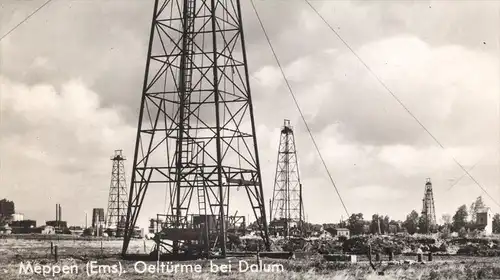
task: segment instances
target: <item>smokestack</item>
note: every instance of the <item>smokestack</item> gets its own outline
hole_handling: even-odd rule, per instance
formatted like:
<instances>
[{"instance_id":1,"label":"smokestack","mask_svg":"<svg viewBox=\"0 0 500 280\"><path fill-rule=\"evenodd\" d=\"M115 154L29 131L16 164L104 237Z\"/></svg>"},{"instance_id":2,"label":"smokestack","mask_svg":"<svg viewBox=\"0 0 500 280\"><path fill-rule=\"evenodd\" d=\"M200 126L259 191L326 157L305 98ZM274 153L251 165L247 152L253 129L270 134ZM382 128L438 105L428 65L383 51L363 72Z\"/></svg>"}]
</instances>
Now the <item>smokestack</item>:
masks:
<instances>
[{"instance_id":1,"label":"smokestack","mask_svg":"<svg viewBox=\"0 0 500 280\"><path fill-rule=\"evenodd\" d=\"M60 204L59 205L59 221L62 221L62 208Z\"/></svg>"},{"instance_id":2,"label":"smokestack","mask_svg":"<svg viewBox=\"0 0 500 280\"><path fill-rule=\"evenodd\" d=\"M59 213L59 207L58 206L60 205L56 204L56 221L58 221Z\"/></svg>"}]
</instances>

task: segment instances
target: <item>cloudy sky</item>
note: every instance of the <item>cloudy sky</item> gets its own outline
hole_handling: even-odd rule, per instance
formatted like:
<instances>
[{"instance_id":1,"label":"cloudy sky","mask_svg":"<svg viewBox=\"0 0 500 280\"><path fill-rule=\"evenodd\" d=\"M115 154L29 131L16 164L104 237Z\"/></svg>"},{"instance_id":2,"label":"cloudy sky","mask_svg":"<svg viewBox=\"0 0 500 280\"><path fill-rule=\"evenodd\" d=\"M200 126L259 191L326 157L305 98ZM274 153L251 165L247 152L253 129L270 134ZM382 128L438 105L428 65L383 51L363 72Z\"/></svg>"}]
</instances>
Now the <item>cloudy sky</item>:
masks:
<instances>
[{"instance_id":1,"label":"cloudy sky","mask_svg":"<svg viewBox=\"0 0 500 280\"><path fill-rule=\"evenodd\" d=\"M452 159L456 158L467 169L482 186L500 203L499 173L500 21L500 1L310 1L354 50L446 148L442 149L388 93L370 73L302 0L255 0L256 6L333 177L350 213L360 212L369 217L375 213L387 214L396 219L401 219L414 208L420 212L425 180L429 176L433 182L437 216L453 211L481 194L496 213L500 210L469 177L456 182L464 173ZM84 224L85 213L95 207L106 208L111 169L110 157L115 149L123 149L126 156L132 159L153 4L152 0L54 0L0 42L0 100L1 104L0 141L0 196L15 201L17 211L41 223L54 217L54 205L59 202L63 207L63 218L71 224ZM280 126L287 117L295 127L307 217L311 222L334 222L346 215L320 161L283 80L249 2L243 0L242 7L266 200L271 197ZM5 34L46 1L3 0L0 6L0 35ZM128 178L131 172L130 159L126 164Z\"/></svg>"}]
</instances>

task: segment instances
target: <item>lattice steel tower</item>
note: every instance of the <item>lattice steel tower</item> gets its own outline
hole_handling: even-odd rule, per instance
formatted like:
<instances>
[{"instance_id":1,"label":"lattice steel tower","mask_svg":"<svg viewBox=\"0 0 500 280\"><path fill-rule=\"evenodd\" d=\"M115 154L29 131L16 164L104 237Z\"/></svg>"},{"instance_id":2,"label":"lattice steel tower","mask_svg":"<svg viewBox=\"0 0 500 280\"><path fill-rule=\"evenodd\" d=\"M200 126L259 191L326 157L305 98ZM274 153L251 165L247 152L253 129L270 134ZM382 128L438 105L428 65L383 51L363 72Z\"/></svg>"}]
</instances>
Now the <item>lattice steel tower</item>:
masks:
<instances>
[{"instance_id":1,"label":"lattice steel tower","mask_svg":"<svg viewBox=\"0 0 500 280\"><path fill-rule=\"evenodd\" d=\"M111 179L108 202L108 207L106 215L106 228L116 228L118 234L119 231L123 231L128 207L128 199L125 175L124 163L125 159L122 154L122 150L115 150L114 154L111 158L112 162L112 168Z\"/></svg>"},{"instance_id":2,"label":"lattice steel tower","mask_svg":"<svg viewBox=\"0 0 500 280\"><path fill-rule=\"evenodd\" d=\"M219 250L225 257L227 236L225 229L229 214L230 198L238 189L250 202L249 210L255 215L261 235L268 250L269 244L259 161L242 22L240 0L155 0L139 119L125 236L122 251L125 257L145 197L151 187L166 187L168 196L168 208L165 213L162 238L171 241L170 249L166 248L167 254L179 255L186 244L191 244L187 232L197 235L202 227L210 248ZM201 222L192 217L203 217Z\"/></svg>"},{"instance_id":3,"label":"lattice steel tower","mask_svg":"<svg viewBox=\"0 0 500 280\"><path fill-rule=\"evenodd\" d=\"M304 217L304 213L302 197L302 187L300 179L295 141L293 130L289 120L285 120L280 135L280 141L278 153L273 196L271 204L271 221L276 220L282 220L285 224L285 235L290 237L290 226L295 223L298 229L301 230Z\"/></svg>"},{"instance_id":4,"label":"lattice steel tower","mask_svg":"<svg viewBox=\"0 0 500 280\"><path fill-rule=\"evenodd\" d=\"M432 227L436 225L436 218L434 202L432 186L432 184L429 177L428 179L427 177L425 187L425 191L423 201L422 215L424 216L425 220L426 231L428 232Z\"/></svg>"}]
</instances>

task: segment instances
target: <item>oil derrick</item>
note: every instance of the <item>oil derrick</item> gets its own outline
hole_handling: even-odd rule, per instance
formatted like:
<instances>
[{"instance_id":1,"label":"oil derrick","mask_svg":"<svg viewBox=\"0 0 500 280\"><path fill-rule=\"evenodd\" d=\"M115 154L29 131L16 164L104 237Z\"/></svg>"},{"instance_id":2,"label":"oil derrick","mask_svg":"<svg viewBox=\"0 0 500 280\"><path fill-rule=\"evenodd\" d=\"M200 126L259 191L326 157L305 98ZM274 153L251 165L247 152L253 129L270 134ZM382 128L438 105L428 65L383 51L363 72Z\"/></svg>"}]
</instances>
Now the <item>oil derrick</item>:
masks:
<instances>
[{"instance_id":1,"label":"oil derrick","mask_svg":"<svg viewBox=\"0 0 500 280\"><path fill-rule=\"evenodd\" d=\"M436 218L434 202L433 194L432 185L430 178L427 178L425 186L425 191L423 201L422 215L424 219L425 232L429 232L436 224Z\"/></svg>"},{"instance_id":2,"label":"oil derrick","mask_svg":"<svg viewBox=\"0 0 500 280\"><path fill-rule=\"evenodd\" d=\"M289 120L285 120L280 135L280 141L278 153L273 195L273 199L271 203L271 223L283 225L283 235L288 236L297 234L290 231L294 224L298 230L298 234L302 233L304 214L302 195L302 186L300 180L297 156L293 130Z\"/></svg>"},{"instance_id":3,"label":"oil derrick","mask_svg":"<svg viewBox=\"0 0 500 280\"><path fill-rule=\"evenodd\" d=\"M122 150L115 150L114 154L111 158L112 162L112 166L111 179L108 202L108 207L106 217L106 227L109 229L116 229L116 235L118 236L122 234L124 229L124 224L127 211L128 200L125 177L124 162L125 159L122 154Z\"/></svg>"},{"instance_id":4,"label":"oil derrick","mask_svg":"<svg viewBox=\"0 0 500 280\"><path fill-rule=\"evenodd\" d=\"M200 245L204 255L217 250L222 256L226 256L227 242L226 226L230 218L230 198L239 193L249 200L249 207L255 216L260 234L268 251L269 244L251 95L240 6L240 0L155 0L140 111L124 239L122 253L124 257L130 256L127 250L146 197L159 188L166 188L167 199L146 204L148 208L158 204L158 211L166 211L156 219L162 222L161 234L157 234L157 252L175 259L193 252L186 248L192 245Z\"/></svg>"}]
</instances>

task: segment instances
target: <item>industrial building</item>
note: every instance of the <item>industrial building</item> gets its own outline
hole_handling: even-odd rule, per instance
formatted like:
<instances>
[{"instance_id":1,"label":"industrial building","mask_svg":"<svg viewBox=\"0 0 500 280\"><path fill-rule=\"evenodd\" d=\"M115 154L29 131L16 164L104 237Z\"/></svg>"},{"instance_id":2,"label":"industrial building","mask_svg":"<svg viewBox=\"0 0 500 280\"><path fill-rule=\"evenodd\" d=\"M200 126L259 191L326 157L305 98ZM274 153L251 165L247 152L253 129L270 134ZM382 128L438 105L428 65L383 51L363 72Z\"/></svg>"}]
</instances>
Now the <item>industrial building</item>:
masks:
<instances>
[{"instance_id":1,"label":"industrial building","mask_svg":"<svg viewBox=\"0 0 500 280\"><path fill-rule=\"evenodd\" d=\"M36 221L34 220L24 220L20 221L14 221L10 223L10 226L13 234L24 234L33 233L37 226Z\"/></svg>"},{"instance_id":2,"label":"industrial building","mask_svg":"<svg viewBox=\"0 0 500 280\"><path fill-rule=\"evenodd\" d=\"M104 210L103 208L94 208L92 212L92 225L91 223L92 228L97 228L104 227L105 223L105 219Z\"/></svg>"}]
</instances>

